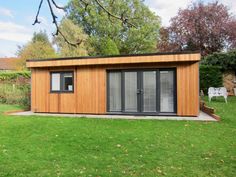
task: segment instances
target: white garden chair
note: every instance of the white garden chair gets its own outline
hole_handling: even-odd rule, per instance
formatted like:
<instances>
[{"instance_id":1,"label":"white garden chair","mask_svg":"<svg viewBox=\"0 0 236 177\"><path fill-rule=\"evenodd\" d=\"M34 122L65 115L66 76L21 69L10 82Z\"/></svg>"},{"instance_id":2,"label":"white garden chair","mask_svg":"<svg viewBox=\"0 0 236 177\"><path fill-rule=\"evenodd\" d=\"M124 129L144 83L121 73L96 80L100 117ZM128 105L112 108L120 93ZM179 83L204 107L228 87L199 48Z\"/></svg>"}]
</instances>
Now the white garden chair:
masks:
<instances>
[{"instance_id":1,"label":"white garden chair","mask_svg":"<svg viewBox=\"0 0 236 177\"><path fill-rule=\"evenodd\" d=\"M211 87L208 89L208 91L209 103L211 101L212 97L216 97L223 96L225 100L226 104L227 102L227 95L228 97L227 89L224 87L217 88Z\"/></svg>"}]
</instances>

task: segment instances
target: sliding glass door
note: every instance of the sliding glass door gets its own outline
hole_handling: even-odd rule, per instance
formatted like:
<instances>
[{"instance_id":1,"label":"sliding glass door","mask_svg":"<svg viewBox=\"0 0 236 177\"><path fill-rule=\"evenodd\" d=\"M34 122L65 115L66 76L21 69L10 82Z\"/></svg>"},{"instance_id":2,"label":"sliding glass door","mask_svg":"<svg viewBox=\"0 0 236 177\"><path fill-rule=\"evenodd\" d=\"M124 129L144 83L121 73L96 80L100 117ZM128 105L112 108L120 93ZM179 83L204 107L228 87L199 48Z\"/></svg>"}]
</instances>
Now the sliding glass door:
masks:
<instances>
[{"instance_id":1,"label":"sliding glass door","mask_svg":"<svg viewBox=\"0 0 236 177\"><path fill-rule=\"evenodd\" d=\"M107 107L109 112L146 114L175 113L176 111L176 102L175 93L176 89L175 80L175 69L156 69L154 70L132 70L110 71L108 73L108 85L107 92L108 102Z\"/></svg>"}]
</instances>

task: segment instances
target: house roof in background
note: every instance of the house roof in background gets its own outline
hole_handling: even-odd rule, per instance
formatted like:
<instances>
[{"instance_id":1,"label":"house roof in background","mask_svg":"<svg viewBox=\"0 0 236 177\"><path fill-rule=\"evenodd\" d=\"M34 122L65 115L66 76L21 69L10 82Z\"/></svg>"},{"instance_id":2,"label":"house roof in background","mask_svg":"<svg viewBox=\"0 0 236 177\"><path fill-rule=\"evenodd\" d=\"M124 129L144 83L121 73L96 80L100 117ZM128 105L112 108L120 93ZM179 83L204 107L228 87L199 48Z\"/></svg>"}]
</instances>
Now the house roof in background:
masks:
<instances>
[{"instance_id":1,"label":"house roof in background","mask_svg":"<svg viewBox=\"0 0 236 177\"><path fill-rule=\"evenodd\" d=\"M0 58L0 70L16 70L17 68L17 63L19 60L19 58L15 58L11 57L13 58Z\"/></svg>"}]
</instances>

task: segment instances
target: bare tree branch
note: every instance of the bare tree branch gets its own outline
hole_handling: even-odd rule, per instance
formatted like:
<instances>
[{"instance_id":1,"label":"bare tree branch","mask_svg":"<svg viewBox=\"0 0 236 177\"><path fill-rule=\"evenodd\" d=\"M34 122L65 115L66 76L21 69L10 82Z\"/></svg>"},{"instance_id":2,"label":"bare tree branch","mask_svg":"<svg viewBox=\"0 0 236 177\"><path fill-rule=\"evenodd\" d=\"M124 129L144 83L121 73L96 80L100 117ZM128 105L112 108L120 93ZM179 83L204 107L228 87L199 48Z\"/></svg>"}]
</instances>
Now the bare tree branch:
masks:
<instances>
[{"instance_id":1,"label":"bare tree branch","mask_svg":"<svg viewBox=\"0 0 236 177\"><path fill-rule=\"evenodd\" d=\"M53 24L54 24L56 28L56 32L52 35L55 36L57 36L59 34L62 36L66 43L70 45L75 47L81 44L82 41L81 40L75 43L70 42L64 35L60 30L58 25L57 18L58 18L55 14L53 10L52 6L50 2L50 0L47 0L51 15L53 19Z\"/></svg>"},{"instance_id":2,"label":"bare tree branch","mask_svg":"<svg viewBox=\"0 0 236 177\"><path fill-rule=\"evenodd\" d=\"M57 9L60 9L65 11L65 7L58 6L56 2L53 0L51 0L54 5Z\"/></svg>"},{"instance_id":3,"label":"bare tree branch","mask_svg":"<svg viewBox=\"0 0 236 177\"><path fill-rule=\"evenodd\" d=\"M52 36L56 36L59 34L62 36L66 43L70 45L75 47L79 45L83 42L82 40L78 39L76 43L73 43L68 40L60 30L57 19L58 17L56 16L52 7L52 3L55 7L56 8L61 10L65 10L65 7L62 7L56 4L55 0L47 0L47 4L48 4L53 21L52 23L54 24L56 28L56 32L52 34L54 35ZM123 25L127 25L131 27L137 27L132 23L128 21L130 20L126 17L125 16L125 12L124 12L119 16L116 15L112 13L101 4L100 0L94 0L98 5L101 8L106 12L108 16L111 23L112 23L112 20L110 18L112 17L121 21ZM31 25L39 24L40 22L38 19L39 14L41 9L42 4L44 0L40 0L40 2L37 13L35 19L34 23ZM87 10L87 8L89 5L89 3L85 0L77 0L83 3L84 5L85 10ZM113 5L114 1L114 0L112 2Z\"/></svg>"},{"instance_id":4,"label":"bare tree branch","mask_svg":"<svg viewBox=\"0 0 236 177\"><path fill-rule=\"evenodd\" d=\"M34 23L31 25L34 25L38 23L39 24L40 24L40 20L39 22L38 18L41 8L43 1L44 0L41 0L39 5L38 9Z\"/></svg>"},{"instance_id":5,"label":"bare tree branch","mask_svg":"<svg viewBox=\"0 0 236 177\"><path fill-rule=\"evenodd\" d=\"M84 0L80 0L84 5L85 6L84 9L87 10L87 8L89 4L89 3Z\"/></svg>"},{"instance_id":6,"label":"bare tree branch","mask_svg":"<svg viewBox=\"0 0 236 177\"><path fill-rule=\"evenodd\" d=\"M130 23L128 18L124 17L123 14L120 16L115 15L109 11L103 6L99 0L94 0L108 15L109 16L110 16L119 20L123 23L121 24L127 24L131 26L131 27L135 27L136 29L136 26L132 23Z\"/></svg>"}]
</instances>

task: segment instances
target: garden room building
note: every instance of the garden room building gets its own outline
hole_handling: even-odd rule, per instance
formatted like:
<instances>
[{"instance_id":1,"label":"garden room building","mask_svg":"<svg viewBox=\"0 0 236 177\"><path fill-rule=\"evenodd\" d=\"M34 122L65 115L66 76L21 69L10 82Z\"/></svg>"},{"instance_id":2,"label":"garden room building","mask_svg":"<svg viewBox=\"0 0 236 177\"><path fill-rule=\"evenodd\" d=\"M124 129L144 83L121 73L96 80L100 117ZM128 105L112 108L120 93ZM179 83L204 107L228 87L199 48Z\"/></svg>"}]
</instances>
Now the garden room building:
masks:
<instances>
[{"instance_id":1,"label":"garden room building","mask_svg":"<svg viewBox=\"0 0 236 177\"><path fill-rule=\"evenodd\" d=\"M180 52L178 53L159 53L145 54L123 55L112 56L90 57L53 58L49 59L33 59L27 60L27 67L31 69L31 111L41 113L62 113L85 114L100 114L147 115L166 115L189 116L198 116L199 112L199 68L200 54L197 52Z\"/></svg>"}]
</instances>

